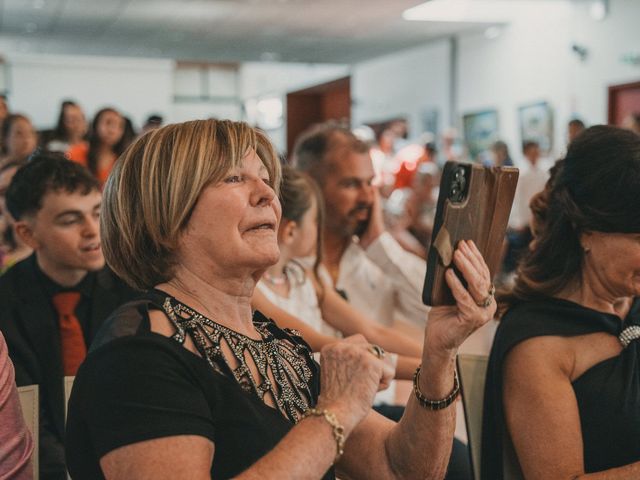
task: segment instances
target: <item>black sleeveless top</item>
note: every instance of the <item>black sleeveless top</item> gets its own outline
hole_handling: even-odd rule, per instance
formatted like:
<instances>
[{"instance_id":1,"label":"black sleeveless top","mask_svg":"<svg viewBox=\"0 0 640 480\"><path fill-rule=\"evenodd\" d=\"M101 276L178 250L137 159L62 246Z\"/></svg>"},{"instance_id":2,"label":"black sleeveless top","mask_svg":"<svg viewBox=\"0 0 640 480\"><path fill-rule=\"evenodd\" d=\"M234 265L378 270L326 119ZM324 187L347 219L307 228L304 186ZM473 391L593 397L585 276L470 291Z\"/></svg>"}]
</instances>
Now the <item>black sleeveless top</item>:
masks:
<instances>
[{"instance_id":1,"label":"black sleeveless top","mask_svg":"<svg viewBox=\"0 0 640 480\"><path fill-rule=\"evenodd\" d=\"M302 411L315 405L319 392L319 367L312 357L308 345L293 331L279 329L273 322L256 311L253 322L262 340L253 340L206 318L160 291L153 291L119 309L108 319L92 344L90 352L77 374L69 404L66 440L67 466L74 479L104 479L99 464L100 457L117 448L150 439L180 435L199 435L215 443L215 451L211 469L211 479L228 479L238 475L275 447L300 418ZM149 314L151 308L166 312L177 331L171 338L150 331ZM193 340L201 355L194 354L182 345L187 335ZM249 372L246 363L237 359L251 357L256 378ZM236 357L230 361L223 358L219 347L226 343L226 355ZM271 398L274 408L263 402L265 395L277 395ZM328 480L335 479L332 467L322 478Z\"/></svg>"},{"instance_id":2,"label":"black sleeveless top","mask_svg":"<svg viewBox=\"0 0 640 480\"><path fill-rule=\"evenodd\" d=\"M502 480L503 442L506 431L502 399L503 363L510 350L519 343L527 339L539 336L561 336L568 337L600 332L608 333L617 337L627 327L640 324L640 299L636 298L624 322L615 315L596 311L566 300L551 298L543 300L518 304L509 310L498 326L489 361L485 390L482 442L482 479ZM626 465L640 460L640 338L632 341L619 355L605 360L593 366L572 383L578 404L583 437L585 472L592 473Z\"/></svg>"}]
</instances>

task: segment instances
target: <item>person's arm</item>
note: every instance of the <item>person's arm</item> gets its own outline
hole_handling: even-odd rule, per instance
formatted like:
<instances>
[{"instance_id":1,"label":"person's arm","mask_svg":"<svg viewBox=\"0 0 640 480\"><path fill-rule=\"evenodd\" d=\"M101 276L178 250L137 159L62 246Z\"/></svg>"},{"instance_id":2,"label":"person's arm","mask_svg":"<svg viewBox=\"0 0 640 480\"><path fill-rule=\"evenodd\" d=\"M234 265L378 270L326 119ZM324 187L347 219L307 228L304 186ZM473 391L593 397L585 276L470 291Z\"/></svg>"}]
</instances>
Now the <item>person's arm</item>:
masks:
<instances>
[{"instance_id":1,"label":"person's arm","mask_svg":"<svg viewBox=\"0 0 640 480\"><path fill-rule=\"evenodd\" d=\"M390 233L385 230L379 193L376 190L370 221L366 231L360 238L360 245L364 250L368 258L379 267L394 284L397 299L396 306L404 315L414 323L423 327L429 310L421 301L422 288L426 272L426 262L419 257L406 251L393 237Z\"/></svg>"},{"instance_id":2,"label":"person's arm","mask_svg":"<svg viewBox=\"0 0 640 480\"><path fill-rule=\"evenodd\" d=\"M115 450L102 457L100 465L107 480L125 480L135 478L143 478L187 480L203 480L211 478L211 466L215 448L213 443L204 437L183 435L156 439L129 445ZM319 417L311 417L302 421L273 449L248 469L233 478L237 480L299 479L318 480L331 465L336 453L336 443L333 437L332 429L324 419Z\"/></svg>"},{"instance_id":3,"label":"person's arm","mask_svg":"<svg viewBox=\"0 0 640 480\"><path fill-rule=\"evenodd\" d=\"M194 402L194 397L203 395L181 372L181 367L162 362L162 351L154 351L154 356L138 355L144 363L142 371L136 375L125 370L141 349L128 351L120 350L117 359L91 374L115 370L103 385L91 385L91 406L97 414L104 409L111 411L113 401L122 406L118 414L110 419L92 417L90 430L100 436L94 437L98 452L108 445L122 442L123 430L127 430L127 435L142 438L166 427L166 422L176 426L175 411L171 419L166 413L177 405L196 404L206 410L209 402ZM376 391L388 385L393 373L393 367L370 353L368 343L359 335L329 345L323 349L322 389L316 408L329 411L337 417L346 439L369 411ZM209 479L215 450L214 437L192 433L160 436L152 440L142 440L107 450L100 458L100 465L107 480L122 480L132 478L177 479ZM337 444L334 429L324 417L310 416L299 421L277 445L242 473L233 478L240 480L317 480L330 468L337 454ZM177 428L183 429L187 421L190 431L209 431L206 411L189 408L190 414L181 416ZM171 373L168 388L172 390L161 398L156 389L166 387L168 381L147 374L155 365L159 371L162 365L175 368L179 375ZM114 393L113 383L125 375L130 375L123 392ZM139 385L139 376L150 377L144 385ZM122 395L128 396L123 402Z\"/></svg>"},{"instance_id":4,"label":"person's arm","mask_svg":"<svg viewBox=\"0 0 640 480\"><path fill-rule=\"evenodd\" d=\"M353 307L329 286L325 286L322 301L320 306L324 320L332 326L340 331L346 336L357 334L362 334L371 342L379 345L388 351L419 359L422 354L422 347L421 343L394 329L380 324L370 319Z\"/></svg>"},{"instance_id":5,"label":"person's arm","mask_svg":"<svg viewBox=\"0 0 640 480\"><path fill-rule=\"evenodd\" d=\"M404 414L399 423L385 422L376 414L370 413L350 437L344 459L339 465L339 474L344 471L346 478L370 478L373 471L376 479L405 479L444 478L452 444L455 427L455 402L442 410L430 410L421 406L412 393ZM455 359L458 347L475 330L492 319L497 307L494 300L486 309L476 304L485 298L490 286L490 275L480 253L472 242L461 241L454 255L454 263L468 283L468 291L450 268L445 277L456 301L456 306L445 306L432 308L425 332L421 371L419 377L418 386L424 397L433 400L443 399L451 393L454 387Z\"/></svg>"},{"instance_id":6,"label":"person's arm","mask_svg":"<svg viewBox=\"0 0 640 480\"><path fill-rule=\"evenodd\" d=\"M256 288L252 297L251 305L253 309L258 311L275 321L280 328L287 328L294 329L300 332L303 338L309 345L313 352L318 352L325 346L338 340L336 338L323 334L317 331L312 327L296 317L290 314L270 301L265 295Z\"/></svg>"},{"instance_id":7,"label":"person's arm","mask_svg":"<svg viewBox=\"0 0 640 480\"><path fill-rule=\"evenodd\" d=\"M43 401L43 390L40 384L39 427L39 432L33 432L33 436L37 435L39 444L39 468L42 474L64 474L65 470L63 443L53 423L47 401ZM39 358L19 331L17 322L11 323L5 323L6 318L12 318L12 310L0 319L0 329L4 336L10 355L15 382L18 387L39 384L41 383L34 374L34 359Z\"/></svg>"},{"instance_id":8,"label":"person's arm","mask_svg":"<svg viewBox=\"0 0 640 480\"><path fill-rule=\"evenodd\" d=\"M205 437L190 435L180 435L149 440L128 445L118 448L104 455L100 460L100 466L106 480L123 480L135 478L174 479L179 480L205 480L211 478L210 469L213 458L214 448L213 443Z\"/></svg>"},{"instance_id":9,"label":"person's arm","mask_svg":"<svg viewBox=\"0 0 640 480\"><path fill-rule=\"evenodd\" d=\"M24 422L14 377L14 371L12 363L8 356L7 349L2 333L0 333L0 478L10 478L18 480L25 480L33 477L31 458L34 446L32 438Z\"/></svg>"},{"instance_id":10,"label":"person's arm","mask_svg":"<svg viewBox=\"0 0 640 480\"><path fill-rule=\"evenodd\" d=\"M347 336L361 334L370 342L378 345L390 352L398 354L395 378L406 380L411 379L415 370L419 364L422 353L422 347L421 343L398 331L393 328L382 325L368 318L343 299L330 285L325 284L322 295L322 301L320 306L323 318L327 323ZM307 272L308 276L317 284L311 272Z\"/></svg>"},{"instance_id":11,"label":"person's arm","mask_svg":"<svg viewBox=\"0 0 640 480\"><path fill-rule=\"evenodd\" d=\"M608 479L624 480L640 478L640 462L598 473L585 474L584 465L582 432L577 401L571 382L571 372L574 361L567 355L566 340L558 337L537 337L523 342L512 349L505 359L503 397L506 421L523 473L527 479L603 480Z\"/></svg>"}]
</instances>

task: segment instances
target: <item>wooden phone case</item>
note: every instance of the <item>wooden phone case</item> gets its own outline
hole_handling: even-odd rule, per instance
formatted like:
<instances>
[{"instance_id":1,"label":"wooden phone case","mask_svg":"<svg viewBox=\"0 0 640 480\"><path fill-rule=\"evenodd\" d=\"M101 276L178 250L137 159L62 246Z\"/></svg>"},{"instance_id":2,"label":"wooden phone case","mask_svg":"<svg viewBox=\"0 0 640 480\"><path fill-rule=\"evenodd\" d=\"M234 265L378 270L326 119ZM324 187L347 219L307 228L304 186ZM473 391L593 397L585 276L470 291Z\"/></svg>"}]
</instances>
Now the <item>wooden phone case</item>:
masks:
<instances>
[{"instance_id":1,"label":"wooden phone case","mask_svg":"<svg viewBox=\"0 0 640 480\"><path fill-rule=\"evenodd\" d=\"M427 271L423 291L423 301L427 306L454 305L455 301L447 284L444 275L447 268L452 265L452 254L459 240L473 240L483 256L493 278L499 269L502 256L504 237L515 193L519 172L516 167L484 167L480 165L451 161L446 163L442 175L433 232L427 259ZM452 191L452 187L459 186L460 168L464 171L466 193L461 200L459 192ZM457 196L459 201L451 201Z\"/></svg>"}]
</instances>

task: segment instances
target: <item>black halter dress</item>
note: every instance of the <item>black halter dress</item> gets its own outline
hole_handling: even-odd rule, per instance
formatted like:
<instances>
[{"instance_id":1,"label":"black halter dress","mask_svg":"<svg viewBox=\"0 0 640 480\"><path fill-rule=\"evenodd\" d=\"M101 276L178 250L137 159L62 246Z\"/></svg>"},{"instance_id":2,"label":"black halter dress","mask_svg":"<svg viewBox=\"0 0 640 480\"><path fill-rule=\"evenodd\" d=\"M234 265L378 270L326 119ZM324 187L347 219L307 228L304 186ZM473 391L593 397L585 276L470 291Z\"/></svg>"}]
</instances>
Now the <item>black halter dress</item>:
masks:
<instances>
[{"instance_id":1,"label":"black halter dress","mask_svg":"<svg viewBox=\"0 0 640 480\"><path fill-rule=\"evenodd\" d=\"M620 337L624 330L629 343L620 354L594 365L572 383L578 403L583 437L585 473L602 471L640 461L640 339L628 340L637 336L640 329L640 299L636 297L626 318L622 320L615 315L599 312L566 300L549 298L544 300L521 303L510 309L500 322L490 356L485 389L482 454L482 479L502 480L503 449L505 432L505 423L502 397L503 363L510 350L519 343L527 339L539 336L562 336L567 337L602 332Z\"/></svg>"}]
</instances>

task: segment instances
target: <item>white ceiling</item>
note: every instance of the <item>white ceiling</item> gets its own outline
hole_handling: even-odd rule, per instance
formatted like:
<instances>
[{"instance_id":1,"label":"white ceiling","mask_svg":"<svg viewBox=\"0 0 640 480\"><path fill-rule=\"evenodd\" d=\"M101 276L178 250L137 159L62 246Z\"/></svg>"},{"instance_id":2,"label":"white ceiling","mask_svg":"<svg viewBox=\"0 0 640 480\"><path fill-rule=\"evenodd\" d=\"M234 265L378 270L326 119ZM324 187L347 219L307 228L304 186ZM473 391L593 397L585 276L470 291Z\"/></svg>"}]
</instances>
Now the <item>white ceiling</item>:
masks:
<instances>
[{"instance_id":1,"label":"white ceiling","mask_svg":"<svg viewBox=\"0 0 640 480\"><path fill-rule=\"evenodd\" d=\"M352 63L424 43L432 39L486 27L486 24L404 21L401 15L405 9L420 4L421 0L0 0L0 46L20 52L159 57L183 60L230 62L263 60Z\"/></svg>"}]
</instances>

